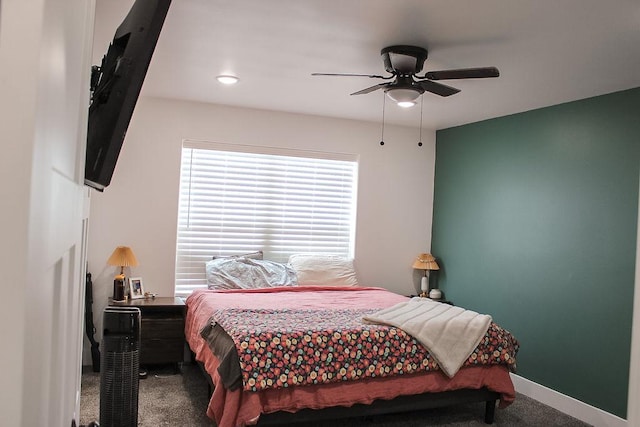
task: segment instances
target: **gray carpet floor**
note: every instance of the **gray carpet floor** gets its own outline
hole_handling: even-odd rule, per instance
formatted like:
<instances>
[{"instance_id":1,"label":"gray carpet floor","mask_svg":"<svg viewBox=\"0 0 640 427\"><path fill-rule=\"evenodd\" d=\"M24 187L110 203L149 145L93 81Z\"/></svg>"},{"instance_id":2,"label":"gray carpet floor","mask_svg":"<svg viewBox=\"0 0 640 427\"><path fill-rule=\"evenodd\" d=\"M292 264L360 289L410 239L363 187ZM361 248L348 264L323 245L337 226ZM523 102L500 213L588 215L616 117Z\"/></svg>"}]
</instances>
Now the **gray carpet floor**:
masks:
<instances>
[{"instance_id":1,"label":"gray carpet floor","mask_svg":"<svg viewBox=\"0 0 640 427\"><path fill-rule=\"evenodd\" d=\"M206 382L197 365L185 364L181 374L175 374L169 369L150 370L147 378L140 381L138 418L140 427L176 426L182 427L215 426L205 415L208 402ZM441 426L460 427L483 426L484 403L455 406L429 410L362 418L355 418L309 423L303 425L311 427L328 427L332 426L351 427L408 427ZM506 427L529 426L533 427L548 426L583 427L589 425L527 397L519 394L514 403L505 409L497 409L494 426ZM83 426L99 418L99 393L100 374L91 372L82 374L81 407L80 421Z\"/></svg>"}]
</instances>

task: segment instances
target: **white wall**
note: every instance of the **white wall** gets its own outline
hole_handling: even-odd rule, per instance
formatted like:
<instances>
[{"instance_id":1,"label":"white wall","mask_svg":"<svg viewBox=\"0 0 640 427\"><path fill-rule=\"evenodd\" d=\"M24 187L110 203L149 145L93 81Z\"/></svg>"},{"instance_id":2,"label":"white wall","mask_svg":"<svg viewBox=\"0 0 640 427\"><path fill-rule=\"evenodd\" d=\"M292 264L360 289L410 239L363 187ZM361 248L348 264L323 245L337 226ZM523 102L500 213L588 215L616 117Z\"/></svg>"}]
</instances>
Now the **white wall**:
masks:
<instances>
[{"instance_id":1,"label":"white wall","mask_svg":"<svg viewBox=\"0 0 640 427\"><path fill-rule=\"evenodd\" d=\"M132 247L140 263L130 274L143 277L145 289L166 296L173 296L181 140L186 139L336 152L358 153L360 157L355 262L361 284L384 287L402 294L414 293L420 277L410 267L417 253L430 249L434 166L435 132L425 130L422 135L423 147L417 147L418 129L393 126L385 127L385 146L380 146L380 124L177 101L153 98L141 98L136 108L111 185L103 193L92 193L89 253L89 268L94 280L94 310L96 322L112 290L112 279L117 269L106 265L106 260L117 245L127 245Z\"/></svg>"},{"instance_id":2,"label":"white wall","mask_svg":"<svg viewBox=\"0 0 640 427\"><path fill-rule=\"evenodd\" d=\"M635 270L634 307L633 311L632 334L630 362L629 383L627 410L627 418L629 426L633 426L640 425L640 405L637 404L640 399L640 215L638 219ZM640 199L639 201L638 212L640 212Z\"/></svg>"}]
</instances>

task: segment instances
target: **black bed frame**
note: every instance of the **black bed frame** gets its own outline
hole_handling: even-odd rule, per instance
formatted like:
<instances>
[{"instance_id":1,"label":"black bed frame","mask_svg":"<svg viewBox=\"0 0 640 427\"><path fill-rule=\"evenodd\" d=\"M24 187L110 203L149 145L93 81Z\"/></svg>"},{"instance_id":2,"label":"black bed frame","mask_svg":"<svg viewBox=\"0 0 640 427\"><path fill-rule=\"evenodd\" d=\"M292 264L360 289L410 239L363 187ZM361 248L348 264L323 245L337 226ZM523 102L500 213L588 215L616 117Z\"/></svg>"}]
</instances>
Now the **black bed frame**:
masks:
<instances>
[{"instance_id":1,"label":"black bed frame","mask_svg":"<svg viewBox=\"0 0 640 427\"><path fill-rule=\"evenodd\" d=\"M321 420L337 419L351 417L362 417L429 409L467 403L485 402L485 410L484 423L493 425L497 400L500 399L500 394L485 388L480 389L464 389L434 393L425 393L416 395L400 396L390 400L377 400L371 404L356 404L350 407L337 406L320 409L303 409L294 413L282 411L261 415L257 425L278 425L290 423L300 423ZM197 362L209 385L208 393L210 397L214 386L212 380L201 362Z\"/></svg>"}]
</instances>

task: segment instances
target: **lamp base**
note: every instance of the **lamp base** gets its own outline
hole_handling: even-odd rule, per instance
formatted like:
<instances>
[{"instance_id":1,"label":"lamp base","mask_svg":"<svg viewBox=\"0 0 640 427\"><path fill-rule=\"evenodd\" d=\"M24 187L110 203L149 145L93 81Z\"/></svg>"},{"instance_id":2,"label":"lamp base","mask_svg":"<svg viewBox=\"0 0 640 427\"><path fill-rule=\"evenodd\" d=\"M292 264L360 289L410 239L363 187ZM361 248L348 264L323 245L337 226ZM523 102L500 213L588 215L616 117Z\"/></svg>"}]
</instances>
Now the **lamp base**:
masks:
<instances>
[{"instance_id":1,"label":"lamp base","mask_svg":"<svg viewBox=\"0 0 640 427\"><path fill-rule=\"evenodd\" d=\"M421 284L420 289L422 293L426 295L429 291L429 284L428 275L427 277L426 275L421 278Z\"/></svg>"}]
</instances>

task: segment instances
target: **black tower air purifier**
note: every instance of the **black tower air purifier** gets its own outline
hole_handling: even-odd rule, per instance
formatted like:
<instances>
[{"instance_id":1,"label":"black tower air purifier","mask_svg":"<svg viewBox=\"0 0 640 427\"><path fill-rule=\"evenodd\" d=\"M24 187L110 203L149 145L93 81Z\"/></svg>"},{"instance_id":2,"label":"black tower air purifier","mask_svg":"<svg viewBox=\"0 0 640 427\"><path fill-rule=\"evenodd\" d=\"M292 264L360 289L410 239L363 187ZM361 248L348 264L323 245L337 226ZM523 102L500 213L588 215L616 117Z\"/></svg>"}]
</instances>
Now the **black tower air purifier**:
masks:
<instances>
[{"instance_id":1,"label":"black tower air purifier","mask_svg":"<svg viewBox=\"0 0 640 427\"><path fill-rule=\"evenodd\" d=\"M140 309L132 307L107 307L103 313L103 332L101 362L100 402L100 426L105 427L136 427L138 416L139 366L140 338Z\"/></svg>"}]
</instances>

